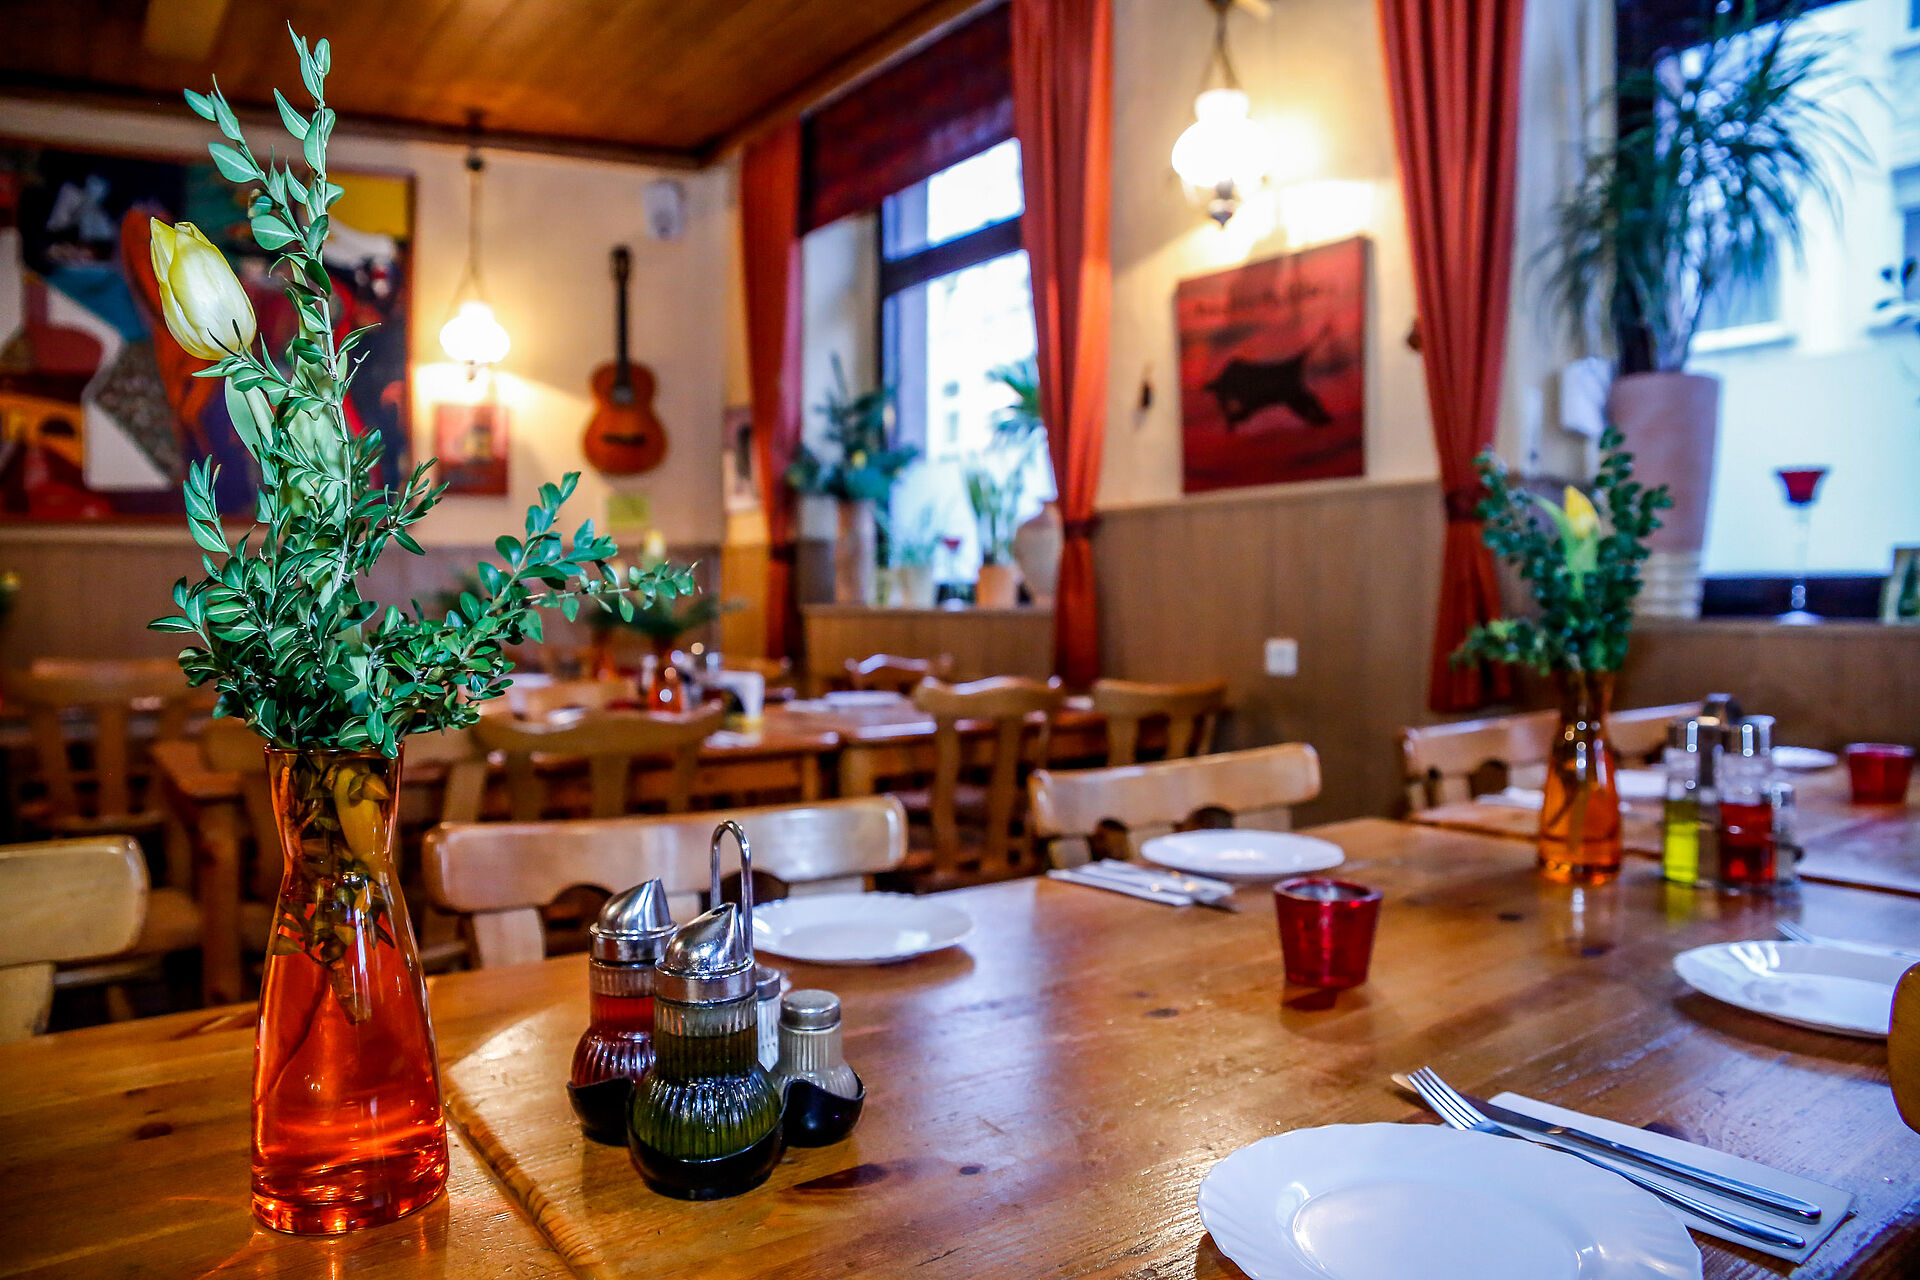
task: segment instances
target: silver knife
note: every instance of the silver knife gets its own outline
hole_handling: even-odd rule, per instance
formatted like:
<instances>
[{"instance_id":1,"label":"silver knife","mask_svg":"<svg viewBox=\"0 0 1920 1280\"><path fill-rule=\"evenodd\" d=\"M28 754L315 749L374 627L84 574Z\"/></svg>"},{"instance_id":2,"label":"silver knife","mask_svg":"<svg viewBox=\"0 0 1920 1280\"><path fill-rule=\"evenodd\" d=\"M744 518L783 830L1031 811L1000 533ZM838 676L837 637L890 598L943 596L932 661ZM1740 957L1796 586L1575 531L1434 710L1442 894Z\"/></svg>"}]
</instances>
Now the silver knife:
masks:
<instances>
[{"instance_id":1,"label":"silver knife","mask_svg":"<svg viewBox=\"0 0 1920 1280\"><path fill-rule=\"evenodd\" d=\"M1476 1098L1468 1099L1492 1120L1509 1127L1569 1141L1621 1158L1727 1196L1813 1222L1821 1220L1821 1207L1798 1197L1702 1169L1587 1132L1552 1123Z\"/></svg>"},{"instance_id":2,"label":"silver knife","mask_svg":"<svg viewBox=\"0 0 1920 1280\"><path fill-rule=\"evenodd\" d=\"M1203 896L1183 886L1177 880L1146 873L1137 875L1119 872L1101 867L1099 863L1089 863L1074 869L1075 873L1098 880L1166 893L1176 894L1188 898L1191 904L1230 913L1237 913L1239 908L1231 902L1229 895Z\"/></svg>"},{"instance_id":3,"label":"silver knife","mask_svg":"<svg viewBox=\"0 0 1920 1280\"><path fill-rule=\"evenodd\" d=\"M1114 859L1103 859L1086 865L1112 875L1170 886L1197 899L1225 900L1233 897L1236 888L1230 883Z\"/></svg>"}]
</instances>

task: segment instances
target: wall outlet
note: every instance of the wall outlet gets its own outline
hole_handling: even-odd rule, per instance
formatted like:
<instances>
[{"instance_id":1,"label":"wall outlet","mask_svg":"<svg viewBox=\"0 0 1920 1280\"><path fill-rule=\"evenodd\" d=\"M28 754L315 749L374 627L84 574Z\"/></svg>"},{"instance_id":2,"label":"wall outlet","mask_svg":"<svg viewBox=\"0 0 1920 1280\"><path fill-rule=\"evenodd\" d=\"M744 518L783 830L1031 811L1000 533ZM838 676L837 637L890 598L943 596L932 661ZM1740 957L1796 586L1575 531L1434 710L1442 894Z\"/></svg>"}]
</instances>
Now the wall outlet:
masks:
<instances>
[{"instance_id":1,"label":"wall outlet","mask_svg":"<svg viewBox=\"0 0 1920 1280\"><path fill-rule=\"evenodd\" d=\"M1292 638L1267 638L1264 647L1264 663L1266 674L1272 677L1292 677L1298 675L1298 641Z\"/></svg>"}]
</instances>

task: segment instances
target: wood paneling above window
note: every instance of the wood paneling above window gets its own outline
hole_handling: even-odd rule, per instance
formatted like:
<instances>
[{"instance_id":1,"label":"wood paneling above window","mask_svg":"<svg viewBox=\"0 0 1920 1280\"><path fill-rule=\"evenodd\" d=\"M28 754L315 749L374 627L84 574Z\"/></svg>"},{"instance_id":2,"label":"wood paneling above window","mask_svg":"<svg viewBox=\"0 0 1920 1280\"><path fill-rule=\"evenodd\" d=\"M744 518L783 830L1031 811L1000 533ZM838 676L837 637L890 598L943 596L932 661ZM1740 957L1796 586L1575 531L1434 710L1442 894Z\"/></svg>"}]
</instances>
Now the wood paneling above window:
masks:
<instances>
[{"instance_id":1,"label":"wood paneling above window","mask_svg":"<svg viewBox=\"0 0 1920 1280\"><path fill-rule=\"evenodd\" d=\"M350 123L459 138L477 109L492 143L701 164L765 122L791 117L859 74L964 16L979 0L412 0L11 0L0 0L0 90L43 92L181 110L180 88L203 87L215 70L233 102L270 110L273 87L298 88L297 66L285 31L289 20L308 38L328 37L334 49L330 102ZM167 40L183 9L199 23L192 40ZM191 52L204 45L205 57L166 56L164 50Z\"/></svg>"}]
</instances>

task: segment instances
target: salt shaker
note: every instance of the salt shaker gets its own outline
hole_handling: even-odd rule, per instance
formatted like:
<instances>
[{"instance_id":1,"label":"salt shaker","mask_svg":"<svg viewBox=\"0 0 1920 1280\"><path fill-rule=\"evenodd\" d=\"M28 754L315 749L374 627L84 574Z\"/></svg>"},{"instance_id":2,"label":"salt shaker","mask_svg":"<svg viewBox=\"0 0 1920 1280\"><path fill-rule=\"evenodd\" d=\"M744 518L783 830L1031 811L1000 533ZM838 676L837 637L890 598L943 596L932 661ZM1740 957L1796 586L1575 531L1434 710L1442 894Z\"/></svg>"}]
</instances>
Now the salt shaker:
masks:
<instances>
[{"instance_id":1,"label":"salt shaker","mask_svg":"<svg viewBox=\"0 0 1920 1280\"><path fill-rule=\"evenodd\" d=\"M864 1102L864 1084L843 1057L840 1001L835 994L821 989L791 991L782 1002L779 1027L779 1058L771 1076L784 1101L786 1141L792 1146L822 1146L844 1139L857 1122Z\"/></svg>"},{"instance_id":2,"label":"salt shaker","mask_svg":"<svg viewBox=\"0 0 1920 1280\"><path fill-rule=\"evenodd\" d=\"M608 899L590 930L590 1021L573 1055L568 1091L569 1099L586 1135L595 1141L625 1146L627 1112L633 1084L653 1061L654 965L674 931L663 882L655 878Z\"/></svg>"},{"instance_id":3,"label":"salt shaker","mask_svg":"<svg viewBox=\"0 0 1920 1280\"><path fill-rule=\"evenodd\" d=\"M697 1201L743 1193L765 1180L784 1150L780 1097L758 1059L758 995L752 939L751 855L743 830L733 821L717 827L711 846L713 901L719 900L722 837L731 832L741 848L741 903L722 903L679 929L655 966L655 1061L634 1087L628 1119L629 1145L635 1163L648 1185L661 1194Z\"/></svg>"},{"instance_id":4,"label":"salt shaker","mask_svg":"<svg viewBox=\"0 0 1920 1280\"><path fill-rule=\"evenodd\" d=\"M778 1032L782 992L787 983L785 975L766 964L756 964L757 1056L762 1066L771 1072L778 1058L779 1044Z\"/></svg>"}]
</instances>

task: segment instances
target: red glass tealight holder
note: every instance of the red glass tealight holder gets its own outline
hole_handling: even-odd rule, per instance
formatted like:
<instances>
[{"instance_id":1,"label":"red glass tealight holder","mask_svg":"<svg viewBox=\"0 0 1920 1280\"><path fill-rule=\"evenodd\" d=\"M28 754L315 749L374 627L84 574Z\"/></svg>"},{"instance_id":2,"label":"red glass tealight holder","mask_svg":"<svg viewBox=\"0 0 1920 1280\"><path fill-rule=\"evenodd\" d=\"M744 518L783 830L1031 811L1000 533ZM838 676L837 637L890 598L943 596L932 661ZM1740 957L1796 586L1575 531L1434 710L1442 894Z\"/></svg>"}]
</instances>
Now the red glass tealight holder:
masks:
<instances>
[{"instance_id":1,"label":"red glass tealight holder","mask_svg":"<svg viewBox=\"0 0 1920 1280\"><path fill-rule=\"evenodd\" d=\"M1381 901L1380 891L1350 882L1321 877L1299 877L1277 883L1273 890L1287 982L1310 987L1342 989L1360 985L1367 977Z\"/></svg>"},{"instance_id":2,"label":"red glass tealight holder","mask_svg":"<svg viewBox=\"0 0 1920 1280\"><path fill-rule=\"evenodd\" d=\"M1845 753L1850 777L1852 801L1857 804L1904 804L1911 781L1914 755L1913 749L1903 745L1879 743L1857 743L1846 746Z\"/></svg>"}]
</instances>

